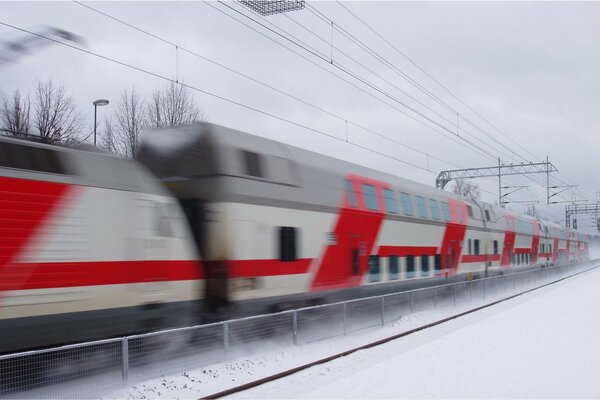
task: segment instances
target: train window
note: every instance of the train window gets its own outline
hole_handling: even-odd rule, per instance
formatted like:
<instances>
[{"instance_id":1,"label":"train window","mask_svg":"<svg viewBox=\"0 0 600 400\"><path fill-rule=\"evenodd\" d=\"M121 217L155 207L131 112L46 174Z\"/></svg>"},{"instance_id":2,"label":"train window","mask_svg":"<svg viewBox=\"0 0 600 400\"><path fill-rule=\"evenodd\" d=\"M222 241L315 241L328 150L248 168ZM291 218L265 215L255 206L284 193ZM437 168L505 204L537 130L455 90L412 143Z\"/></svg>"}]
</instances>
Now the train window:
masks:
<instances>
[{"instance_id":1,"label":"train window","mask_svg":"<svg viewBox=\"0 0 600 400\"><path fill-rule=\"evenodd\" d=\"M10 143L0 143L0 153L3 153L0 157L0 166L48 173L63 174L68 174L61 162L59 154L56 150L49 149Z\"/></svg>"},{"instance_id":2,"label":"train window","mask_svg":"<svg viewBox=\"0 0 600 400\"><path fill-rule=\"evenodd\" d=\"M245 150L241 150L247 175L251 176L260 177L264 177L263 173L262 164L262 160L261 156L257 153Z\"/></svg>"},{"instance_id":3,"label":"train window","mask_svg":"<svg viewBox=\"0 0 600 400\"><path fill-rule=\"evenodd\" d=\"M409 216L413 216L414 214L411 195L407 193L401 193L401 198L403 210L403 214Z\"/></svg>"},{"instance_id":4,"label":"train window","mask_svg":"<svg viewBox=\"0 0 600 400\"><path fill-rule=\"evenodd\" d=\"M474 239L474 255L479 255L480 253L480 240L478 239Z\"/></svg>"},{"instance_id":5,"label":"train window","mask_svg":"<svg viewBox=\"0 0 600 400\"><path fill-rule=\"evenodd\" d=\"M489 210L486 209L485 211L485 215L486 221L490 221L490 215Z\"/></svg>"},{"instance_id":6,"label":"train window","mask_svg":"<svg viewBox=\"0 0 600 400\"><path fill-rule=\"evenodd\" d=\"M549 252L552 253L552 244L549 244Z\"/></svg>"},{"instance_id":7,"label":"train window","mask_svg":"<svg viewBox=\"0 0 600 400\"><path fill-rule=\"evenodd\" d=\"M451 220L451 216L448 203L446 202L442 202L441 204L441 208L444 220L446 221L450 221Z\"/></svg>"},{"instance_id":8,"label":"train window","mask_svg":"<svg viewBox=\"0 0 600 400\"><path fill-rule=\"evenodd\" d=\"M399 213L398 212L396 203L394 193L392 190L388 189L383 189L384 198L385 200L385 204L387 212L395 214Z\"/></svg>"},{"instance_id":9,"label":"train window","mask_svg":"<svg viewBox=\"0 0 600 400\"><path fill-rule=\"evenodd\" d=\"M425 276L429 275L429 256L427 255L422 255L421 258L421 272L423 276Z\"/></svg>"},{"instance_id":10,"label":"train window","mask_svg":"<svg viewBox=\"0 0 600 400\"><path fill-rule=\"evenodd\" d=\"M431 211L432 218L436 220L440 220L440 212L439 208L438 203L437 201L433 199L429 199L429 203Z\"/></svg>"},{"instance_id":11,"label":"train window","mask_svg":"<svg viewBox=\"0 0 600 400\"><path fill-rule=\"evenodd\" d=\"M428 218L428 214L425 202L425 199L421 196L416 196L416 201L418 212L420 217L424 218Z\"/></svg>"},{"instance_id":12,"label":"train window","mask_svg":"<svg viewBox=\"0 0 600 400\"><path fill-rule=\"evenodd\" d=\"M389 279L391 280L395 280L399 278L399 267L398 260L399 262L398 256L392 255L390 256L389 257Z\"/></svg>"},{"instance_id":13,"label":"train window","mask_svg":"<svg viewBox=\"0 0 600 400\"><path fill-rule=\"evenodd\" d=\"M367 184L362 184L362 186L364 197L365 203L368 209L371 210L377 211L379 210L378 201L376 193L376 190L374 186Z\"/></svg>"},{"instance_id":14,"label":"train window","mask_svg":"<svg viewBox=\"0 0 600 400\"><path fill-rule=\"evenodd\" d=\"M356 196L353 188L353 184L350 180L346 179L345 182L345 188L348 198L349 205L352 207L357 207Z\"/></svg>"},{"instance_id":15,"label":"train window","mask_svg":"<svg viewBox=\"0 0 600 400\"><path fill-rule=\"evenodd\" d=\"M442 259L441 254L436 254L434 258L434 266L436 274L440 273L442 268L442 265L441 261Z\"/></svg>"},{"instance_id":16,"label":"train window","mask_svg":"<svg viewBox=\"0 0 600 400\"><path fill-rule=\"evenodd\" d=\"M456 206L457 218L459 223L464 224L465 222L463 216L463 210L459 205L457 208Z\"/></svg>"},{"instance_id":17,"label":"train window","mask_svg":"<svg viewBox=\"0 0 600 400\"><path fill-rule=\"evenodd\" d=\"M473 211L472 206L468 205L467 206L467 212L469 217L473 218Z\"/></svg>"},{"instance_id":18,"label":"train window","mask_svg":"<svg viewBox=\"0 0 600 400\"><path fill-rule=\"evenodd\" d=\"M494 253L492 254L497 255L498 253L498 240L494 240L493 243L493 249Z\"/></svg>"},{"instance_id":19,"label":"train window","mask_svg":"<svg viewBox=\"0 0 600 400\"><path fill-rule=\"evenodd\" d=\"M279 236L280 260L286 262L291 261L295 261L297 258L297 254L296 250L297 246L297 241L296 228L292 227L279 227Z\"/></svg>"},{"instance_id":20,"label":"train window","mask_svg":"<svg viewBox=\"0 0 600 400\"><path fill-rule=\"evenodd\" d=\"M380 279L380 260L379 256L375 255L371 255L370 257L369 255L369 274L368 276L369 282L378 282Z\"/></svg>"},{"instance_id":21,"label":"train window","mask_svg":"<svg viewBox=\"0 0 600 400\"><path fill-rule=\"evenodd\" d=\"M415 273L415 256L411 255L407 255L409 256L406 256L406 263L407 261L406 268L406 274L407 278L411 278L414 277Z\"/></svg>"},{"instance_id":22,"label":"train window","mask_svg":"<svg viewBox=\"0 0 600 400\"><path fill-rule=\"evenodd\" d=\"M472 253L472 240L470 239L468 239L468 254L471 255Z\"/></svg>"}]
</instances>

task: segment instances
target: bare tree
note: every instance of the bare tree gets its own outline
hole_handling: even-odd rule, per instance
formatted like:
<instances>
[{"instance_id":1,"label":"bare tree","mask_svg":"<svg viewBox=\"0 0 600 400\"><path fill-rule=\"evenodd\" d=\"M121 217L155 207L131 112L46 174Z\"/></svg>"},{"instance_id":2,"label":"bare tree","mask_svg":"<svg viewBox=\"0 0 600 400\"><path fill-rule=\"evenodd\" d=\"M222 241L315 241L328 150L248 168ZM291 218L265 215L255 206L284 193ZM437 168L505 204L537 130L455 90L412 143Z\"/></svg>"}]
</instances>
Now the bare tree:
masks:
<instances>
[{"instance_id":1,"label":"bare tree","mask_svg":"<svg viewBox=\"0 0 600 400\"><path fill-rule=\"evenodd\" d=\"M155 91L152 98L151 102L148 106L148 118L150 126L157 127L169 126L183 124L189 124L204 119L202 111L197 107L191 94L186 86L171 81L164 89Z\"/></svg>"},{"instance_id":2,"label":"bare tree","mask_svg":"<svg viewBox=\"0 0 600 400\"><path fill-rule=\"evenodd\" d=\"M130 92L124 90L116 107L114 121L112 118L106 121L104 135L103 133L102 143L107 150L129 157L134 157L139 147L140 141L142 137L143 131L148 125L143 111L144 106L143 102L137 93L134 86Z\"/></svg>"},{"instance_id":3,"label":"bare tree","mask_svg":"<svg viewBox=\"0 0 600 400\"><path fill-rule=\"evenodd\" d=\"M476 200L480 198L480 193L479 186L471 181L468 181L464 179L457 179L453 188L453 193L457 194L461 196Z\"/></svg>"},{"instance_id":4,"label":"bare tree","mask_svg":"<svg viewBox=\"0 0 600 400\"><path fill-rule=\"evenodd\" d=\"M50 143L72 141L77 140L81 134L83 125L81 116L77 111L72 97L67 94L65 86L61 85L57 85L50 79L46 82L38 81L36 90L34 123L43 141Z\"/></svg>"},{"instance_id":5,"label":"bare tree","mask_svg":"<svg viewBox=\"0 0 600 400\"><path fill-rule=\"evenodd\" d=\"M30 101L29 96L23 97L18 89L13 92L12 96L4 95L0 107L0 127L7 130L9 135L29 134L30 124Z\"/></svg>"},{"instance_id":6,"label":"bare tree","mask_svg":"<svg viewBox=\"0 0 600 400\"><path fill-rule=\"evenodd\" d=\"M111 116L111 118L105 118L104 130L99 133L99 142L101 147L112 153L121 155L125 155L126 153L123 146L123 141L119 139L118 135L115 132L114 123Z\"/></svg>"}]
</instances>

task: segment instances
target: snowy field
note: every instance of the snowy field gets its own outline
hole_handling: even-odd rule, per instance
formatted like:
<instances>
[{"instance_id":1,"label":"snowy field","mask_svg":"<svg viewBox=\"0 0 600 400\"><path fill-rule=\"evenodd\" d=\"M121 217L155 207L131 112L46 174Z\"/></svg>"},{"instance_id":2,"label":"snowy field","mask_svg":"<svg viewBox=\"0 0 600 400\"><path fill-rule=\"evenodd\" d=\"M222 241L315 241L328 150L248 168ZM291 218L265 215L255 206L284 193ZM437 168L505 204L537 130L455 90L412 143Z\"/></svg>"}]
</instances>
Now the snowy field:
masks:
<instances>
[{"instance_id":1,"label":"snowy field","mask_svg":"<svg viewBox=\"0 0 600 400\"><path fill-rule=\"evenodd\" d=\"M600 284L600 270L595 270L484 310L369 350L360 351L336 361L311 368L281 380L234 395L239 398L446 398L549 397L553 398L600 397L600 342L596 339L600 334L600 313L594 305L600 300L600 294L596 289ZM472 303L455 308L438 309L409 315L388 326L359 334L300 346L255 348L232 361L145 382L115 392L104 398L128 398L132 399L169 398L195 399L297 366L388 336L425 324L476 306Z\"/></svg>"},{"instance_id":2,"label":"snowy field","mask_svg":"<svg viewBox=\"0 0 600 400\"><path fill-rule=\"evenodd\" d=\"M501 398L600 398L600 304L600 270L594 270L551 286L435 327L372 349L358 352L333 362L312 368L286 378L233 396L239 398Z\"/></svg>"}]
</instances>

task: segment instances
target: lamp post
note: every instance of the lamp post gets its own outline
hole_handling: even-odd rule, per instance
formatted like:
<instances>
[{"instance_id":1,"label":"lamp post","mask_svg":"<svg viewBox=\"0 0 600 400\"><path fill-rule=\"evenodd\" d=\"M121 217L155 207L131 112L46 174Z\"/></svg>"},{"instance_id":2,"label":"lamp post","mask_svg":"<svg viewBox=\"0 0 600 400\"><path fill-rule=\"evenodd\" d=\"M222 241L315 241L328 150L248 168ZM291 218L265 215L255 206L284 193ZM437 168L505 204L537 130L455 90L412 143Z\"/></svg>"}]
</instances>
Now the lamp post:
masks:
<instances>
[{"instance_id":1,"label":"lamp post","mask_svg":"<svg viewBox=\"0 0 600 400\"><path fill-rule=\"evenodd\" d=\"M96 121L97 117L97 106L105 106L109 104L109 101L105 99L98 99L93 102L94 108L94 145L96 148L96 131L97 125Z\"/></svg>"}]
</instances>

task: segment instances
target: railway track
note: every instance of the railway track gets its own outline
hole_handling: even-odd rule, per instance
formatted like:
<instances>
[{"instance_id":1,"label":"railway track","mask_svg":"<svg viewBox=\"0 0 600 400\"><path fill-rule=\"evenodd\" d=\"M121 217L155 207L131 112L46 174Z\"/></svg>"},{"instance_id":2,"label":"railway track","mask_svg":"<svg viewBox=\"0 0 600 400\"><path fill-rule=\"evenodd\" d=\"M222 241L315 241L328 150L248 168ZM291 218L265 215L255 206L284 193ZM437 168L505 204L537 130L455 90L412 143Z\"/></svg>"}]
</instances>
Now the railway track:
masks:
<instances>
[{"instance_id":1,"label":"railway track","mask_svg":"<svg viewBox=\"0 0 600 400\"><path fill-rule=\"evenodd\" d=\"M200 399L217 399L247 390L277 380L318 365L324 364L359 351L375 347L397 339L411 335L416 333L445 323L450 321L476 312L538 290L568 279L588 272L599 267L599 264L585 270L556 280L492 302L450 316L397 334L326 357L259 379L205 396Z\"/></svg>"}]
</instances>

